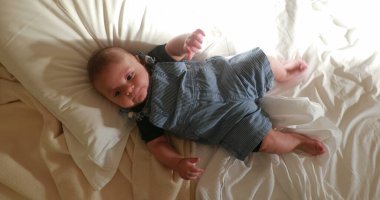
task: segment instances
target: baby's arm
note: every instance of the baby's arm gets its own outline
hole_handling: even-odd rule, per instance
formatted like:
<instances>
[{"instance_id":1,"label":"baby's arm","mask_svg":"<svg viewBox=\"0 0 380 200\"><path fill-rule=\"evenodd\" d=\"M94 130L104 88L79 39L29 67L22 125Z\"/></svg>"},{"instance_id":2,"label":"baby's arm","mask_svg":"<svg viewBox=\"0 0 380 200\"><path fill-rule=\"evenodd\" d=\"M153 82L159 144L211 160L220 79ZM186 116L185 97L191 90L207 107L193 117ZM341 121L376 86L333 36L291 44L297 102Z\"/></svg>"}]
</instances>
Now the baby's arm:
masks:
<instances>
[{"instance_id":1,"label":"baby's arm","mask_svg":"<svg viewBox=\"0 0 380 200\"><path fill-rule=\"evenodd\" d=\"M166 136L161 136L147 143L149 151L155 156L158 161L167 167L178 172L181 177L186 180L194 180L198 178L202 174L204 170L196 166L196 164L199 160L199 158L195 157L184 158L180 155L177 152L173 147L167 140Z\"/></svg>"},{"instance_id":2,"label":"baby's arm","mask_svg":"<svg viewBox=\"0 0 380 200\"><path fill-rule=\"evenodd\" d=\"M196 52L198 52L201 48L201 47L205 33L200 29L196 29L193 33L180 35L172 39L166 44L165 48L167 53L174 59L178 61L183 59L186 54L187 54L187 59L190 60Z\"/></svg>"}]
</instances>

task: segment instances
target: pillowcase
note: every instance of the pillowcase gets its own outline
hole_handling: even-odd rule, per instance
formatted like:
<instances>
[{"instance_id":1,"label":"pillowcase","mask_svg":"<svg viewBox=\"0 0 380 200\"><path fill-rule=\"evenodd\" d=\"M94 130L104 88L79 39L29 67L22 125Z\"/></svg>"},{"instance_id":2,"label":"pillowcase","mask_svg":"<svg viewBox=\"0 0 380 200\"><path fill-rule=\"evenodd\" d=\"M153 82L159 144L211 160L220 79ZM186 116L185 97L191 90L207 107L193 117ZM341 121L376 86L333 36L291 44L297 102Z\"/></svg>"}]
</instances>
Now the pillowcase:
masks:
<instances>
[{"instance_id":1,"label":"pillowcase","mask_svg":"<svg viewBox=\"0 0 380 200\"><path fill-rule=\"evenodd\" d=\"M200 26L200 21L191 19L190 13L186 14L178 8L177 12L190 17L173 20L172 13L163 14L157 10L166 2L149 2L137 0L111 1L104 0L84 1L59 1L43 0L37 1L20 0L16 1L2 1L0 9L0 61L10 73L14 75L28 91L62 122L66 141L72 157L92 186L96 189L101 189L114 175L119 164L129 133L134 126L134 122L129 121L118 114L118 108L95 92L88 79L86 67L87 61L93 51L106 46L120 46L132 52L139 50L147 52L156 45L164 43L177 34L193 31ZM233 50L228 41L217 29L208 29L203 54L198 55L198 59L213 55L231 55ZM176 3L169 1L165 3Z\"/></svg>"}]
</instances>

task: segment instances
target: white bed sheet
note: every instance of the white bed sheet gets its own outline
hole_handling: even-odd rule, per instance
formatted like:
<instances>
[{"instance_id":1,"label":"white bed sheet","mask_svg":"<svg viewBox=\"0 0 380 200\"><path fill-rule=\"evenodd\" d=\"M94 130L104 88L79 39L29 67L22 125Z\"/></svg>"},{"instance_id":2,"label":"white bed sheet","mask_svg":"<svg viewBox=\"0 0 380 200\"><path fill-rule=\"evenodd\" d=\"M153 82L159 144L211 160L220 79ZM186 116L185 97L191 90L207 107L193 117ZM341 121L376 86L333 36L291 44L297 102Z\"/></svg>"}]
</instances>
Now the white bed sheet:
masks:
<instances>
[{"instance_id":1,"label":"white bed sheet","mask_svg":"<svg viewBox=\"0 0 380 200\"><path fill-rule=\"evenodd\" d=\"M380 195L380 176L379 172L380 156L380 115L380 98L379 94L380 78L380 51L378 30L373 31L374 19L379 15L375 10L376 5L372 2L338 1L313 1L309 8L308 1L287 2L290 10L285 15L294 17L278 19L289 25L282 36L283 42L276 47L285 58L302 56L312 67L311 75L300 84L293 83L275 88L272 94L290 97L307 97L321 105L325 112L325 116L335 124L341 132L341 142L338 146L337 153L332 155L327 165L320 166L317 158L312 158L312 163L309 159L291 155L280 156L266 155L255 155L247 165L231 159L219 150L215 150L216 154L210 154L205 166L215 170L208 170L212 179L218 179L217 183L202 177L198 185L198 190L197 194L200 199L211 197L217 199L247 198L254 199L378 199ZM209 147L199 145L199 154ZM299 51L294 54L285 50L295 48ZM323 127L324 123L316 125Z\"/></svg>"},{"instance_id":2,"label":"white bed sheet","mask_svg":"<svg viewBox=\"0 0 380 200\"><path fill-rule=\"evenodd\" d=\"M287 85L277 85L272 94L288 97L306 97L320 105L324 112L323 118L332 122L339 130L326 128L326 123L319 123L316 117L312 124L326 131L329 149L336 147L336 154L331 151L323 157L313 158L291 154L280 156L260 154L254 154L245 162L238 161L230 157L222 149L175 140L174 144L183 154L201 155L201 165L206 168L206 172L198 182L185 182L158 165L149 155L137 135L136 130L132 131L116 173L108 184L100 191L94 190L71 157L59 121L29 95L22 86L0 67L0 118L13 121L0 126L1 148L0 164L1 199L50 199L58 197L65 199L109 199L118 194L122 198L139 199L156 197L159 193L163 199L350 199L377 199L380 195L380 90L380 78L379 32L372 27L376 25L375 20L380 18L374 1L307 0L289 1L272 0L268 1L240 1L228 4L214 1L207 2L215 8L212 12L204 2L196 1L187 8L198 12L191 24L183 24L175 31L158 18L153 21L145 21L145 25L153 23L161 28L166 35L156 38L147 38L151 41L161 41L168 36L187 30L187 25L192 28L200 25L222 33L224 42L229 53L237 53L259 45L269 53L283 59L304 58L310 65L310 72L303 82L296 81ZM16 122L7 117L13 109L23 113L19 118L27 121L30 116L35 117L29 130L21 129ZM150 3L141 20L150 19L165 8L163 3L143 1L144 5ZM20 141L32 135L41 139L22 143L15 143L18 139L8 133L20 133ZM207 55L199 55L198 60L212 54L226 53L226 51L210 51ZM27 144L15 151L9 143L14 144ZM240 9L239 13L228 15L232 9ZM146 177L157 172L164 175L157 177ZM160 181L164 182L166 187L155 187ZM37 112L47 121L41 122ZM174 14L180 16L181 12L179 8ZM146 187L148 192L143 192L141 187ZM186 16L185 20L190 20L193 16ZM93 14L95 24L98 18ZM163 18L169 19L167 12ZM147 168L150 173L144 173ZM27 164L34 161L34 165Z\"/></svg>"}]
</instances>

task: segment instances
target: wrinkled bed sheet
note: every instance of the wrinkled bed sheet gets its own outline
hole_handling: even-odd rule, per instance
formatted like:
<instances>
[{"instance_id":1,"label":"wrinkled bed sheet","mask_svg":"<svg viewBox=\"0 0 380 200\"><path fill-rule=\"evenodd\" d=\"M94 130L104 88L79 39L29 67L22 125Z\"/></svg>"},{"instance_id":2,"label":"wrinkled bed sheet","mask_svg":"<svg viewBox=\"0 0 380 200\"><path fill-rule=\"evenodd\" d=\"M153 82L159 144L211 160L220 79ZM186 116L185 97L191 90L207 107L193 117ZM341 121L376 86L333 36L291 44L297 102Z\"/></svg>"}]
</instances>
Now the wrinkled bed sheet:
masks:
<instances>
[{"instance_id":1,"label":"wrinkled bed sheet","mask_svg":"<svg viewBox=\"0 0 380 200\"><path fill-rule=\"evenodd\" d=\"M0 66L0 199L118 199L219 199L377 199L380 195L380 116L380 61L379 48L378 33L370 27L373 19L379 19L370 1L361 1L359 5L353 1L295 1L285 5L286 9L278 19L280 24L287 24L278 37L283 42L268 48L279 57L288 58L303 57L310 65L310 70L303 81L297 80L287 85L278 85L268 97L268 105L263 106L280 127L288 126L292 129L323 140L329 148L327 154L319 157L311 157L294 153L280 156L256 153L244 162L232 158L222 149L188 142L173 138L173 143L184 155L197 155L201 157L200 165L207 170L198 182L189 182L180 180L177 175L159 165L150 155L139 138L136 129L132 131L124 152L120 165L113 179L100 192L93 189L73 161L67 148L60 122L26 91L13 77ZM240 41L248 38L235 36L232 32L228 35L235 44L236 52L252 46L250 42ZM293 109L285 105L297 106L287 101L298 101L305 111ZM369 28L363 22L370 23ZM351 16L347 13L357 13ZM346 13L342 10L353 11Z\"/></svg>"}]
</instances>

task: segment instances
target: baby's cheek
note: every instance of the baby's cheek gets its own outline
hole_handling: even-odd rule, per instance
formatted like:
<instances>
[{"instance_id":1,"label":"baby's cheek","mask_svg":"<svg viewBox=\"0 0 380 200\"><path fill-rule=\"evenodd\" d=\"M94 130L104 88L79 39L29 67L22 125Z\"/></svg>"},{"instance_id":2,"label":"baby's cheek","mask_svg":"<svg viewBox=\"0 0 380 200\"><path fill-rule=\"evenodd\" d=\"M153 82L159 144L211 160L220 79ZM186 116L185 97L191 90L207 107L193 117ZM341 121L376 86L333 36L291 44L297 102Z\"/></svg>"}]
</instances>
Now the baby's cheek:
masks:
<instances>
[{"instance_id":1,"label":"baby's cheek","mask_svg":"<svg viewBox=\"0 0 380 200\"><path fill-rule=\"evenodd\" d=\"M138 97L139 99L138 98L138 103L141 103L146 100L148 92L148 91L144 89L143 91L142 89L140 96Z\"/></svg>"}]
</instances>

